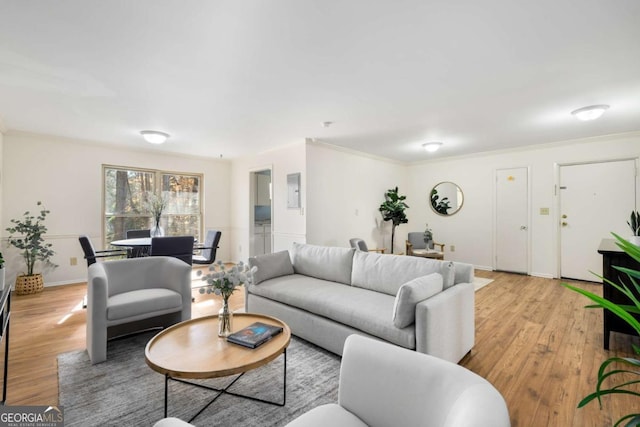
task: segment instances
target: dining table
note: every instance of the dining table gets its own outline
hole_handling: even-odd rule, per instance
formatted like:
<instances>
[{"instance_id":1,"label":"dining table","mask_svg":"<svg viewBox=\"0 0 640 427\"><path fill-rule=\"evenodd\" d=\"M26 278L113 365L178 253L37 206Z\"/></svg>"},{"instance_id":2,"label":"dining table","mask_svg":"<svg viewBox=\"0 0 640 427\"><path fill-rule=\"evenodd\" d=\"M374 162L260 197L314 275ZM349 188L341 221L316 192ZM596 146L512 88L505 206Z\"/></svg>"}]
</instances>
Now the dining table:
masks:
<instances>
[{"instance_id":1,"label":"dining table","mask_svg":"<svg viewBox=\"0 0 640 427\"><path fill-rule=\"evenodd\" d=\"M142 238L135 238L116 240L110 242L110 245L120 247L140 249L136 251L129 251L129 257L135 257L135 254L143 254L140 256L147 256L150 252L151 245L152 241L152 237L144 237ZM194 250L209 249L202 244L198 245L197 243L197 240L198 239L194 238Z\"/></svg>"}]
</instances>

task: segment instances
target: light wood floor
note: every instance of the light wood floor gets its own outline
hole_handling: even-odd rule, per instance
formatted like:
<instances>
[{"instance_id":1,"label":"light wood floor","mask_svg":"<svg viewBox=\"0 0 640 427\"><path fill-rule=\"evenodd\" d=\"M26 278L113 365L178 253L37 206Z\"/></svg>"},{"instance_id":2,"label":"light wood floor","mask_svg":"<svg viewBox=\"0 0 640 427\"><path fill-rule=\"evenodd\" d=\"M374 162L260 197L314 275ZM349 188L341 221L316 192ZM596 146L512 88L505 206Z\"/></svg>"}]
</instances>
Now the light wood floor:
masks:
<instances>
[{"instance_id":1,"label":"light wood floor","mask_svg":"<svg viewBox=\"0 0 640 427\"><path fill-rule=\"evenodd\" d=\"M588 300L559 285L560 281L504 273L477 271L478 277L494 278L494 282L476 292L476 346L461 364L489 380L505 396L514 426L612 426L612 419L637 409L637 402L625 397L607 398L601 411L596 402L583 409L575 409L579 400L594 389L596 372L601 362L613 355L632 356L631 343L639 340L622 334L612 334L610 352L602 350L602 311L585 309ZM85 311L80 307L86 288L85 284L47 288L38 295L12 296L12 310L7 405L52 405L58 403L57 354L85 347ZM194 292L194 317L217 313L220 306L219 297ZM237 292L232 298L232 309L243 307L243 292ZM577 282L581 286L599 293L600 285Z\"/></svg>"}]
</instances>

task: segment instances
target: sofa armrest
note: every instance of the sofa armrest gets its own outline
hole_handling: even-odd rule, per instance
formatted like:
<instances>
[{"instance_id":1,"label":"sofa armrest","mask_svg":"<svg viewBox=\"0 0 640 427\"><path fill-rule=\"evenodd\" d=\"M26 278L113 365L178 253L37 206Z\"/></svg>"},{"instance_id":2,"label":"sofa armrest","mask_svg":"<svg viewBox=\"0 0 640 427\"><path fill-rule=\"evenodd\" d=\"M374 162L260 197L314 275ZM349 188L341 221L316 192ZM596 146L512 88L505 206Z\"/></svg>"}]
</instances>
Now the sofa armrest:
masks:
<instances>
[{"instance_id":1,"label":"sofa armrest","mask_svg":"<svg viewBox=\"0 0 640 427\"><path fill-rule=\"evenodd\" d=\"M463 263L459 262L454 262L455 269L454 284L463 283L473 283L474 279L474 268L472 264Z\"/></svg>"},{"instance_id":2,"label":"sofa armrest","mask_svg":"<svg viewBox=\"0 0 640 427\"><path fill-rule=\"evenodd\" d=\"M416 320L415 324L416 344L416 351L428 354L457 363L473 347L475 339L475 295L473 283L459 283L428 299L423 301L416 305Z\"/></svg>"}]
</instances>

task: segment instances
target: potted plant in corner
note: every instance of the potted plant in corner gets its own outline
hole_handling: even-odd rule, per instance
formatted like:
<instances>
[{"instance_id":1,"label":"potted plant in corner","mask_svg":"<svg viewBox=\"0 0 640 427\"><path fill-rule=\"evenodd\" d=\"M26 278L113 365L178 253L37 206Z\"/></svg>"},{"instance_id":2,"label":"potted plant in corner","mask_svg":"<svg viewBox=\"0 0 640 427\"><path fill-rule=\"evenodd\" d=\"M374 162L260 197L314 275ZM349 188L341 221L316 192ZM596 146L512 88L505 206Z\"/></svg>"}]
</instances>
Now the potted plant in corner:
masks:
<instances>
[{"instance_id":1,"label":"potted plant in corner","mask_svg":"<svg viewBox=\"0 0 640 427\"><path fill-rule=\"evenodd\" d=\"M579 403L578 408L581 408L596 399L602 409L602 398L606 396L627 395L640 398L636 385L640 383L640 347L632 343L633 350L638 358L628 357L612 357L606 360L601 364L597 376L596 390L587 396ZM598 275L601 280L614 287L627 296L630 304L624 305L614 303L600 296L580 288L564 283L562 285L591 299L595 304L586 308L602 308L610 311L628 324L640 335L640 323L634 315L640 315L640 301L627 285L623 283L619 285ZM640 400L634 407L629 408L632 412L621 417L613 426L635 427L640 425ZM617 245L632 258L640 263L640 248L612 232L617 241ZM628 277L637 294L640 294L640 270L613 266Z\"/></svg>"},{"instance_id":2,"label":"potted plant in corner","mask_svg":"<svg viewBox=\"0 0 640 427\"><path fill-rule=\"evenodd\" d=\"M627 223L631 229L633 234L628 240L631 244L632 243L637 246L640 246L640 215L638 211L631 211L630 219Z\"/></svg>"},{"instance_id":3,"label":"potted plant in corner","mask_svg":"<svg viewBox=\"0 0 640 427\"><path fill-rule=\"evenodd\" d=\"M381 213L384 221L392 221L391 252L393 255L394 245L395 230L398 225L409 222L404 210L410 207L404 202L407 196L400 196L398 193L398 186L393 189L389 189L385 194L385 201L380 205L379 210Z\"/></svg>"},{"instance_id":4,"label":"potted plant in corner","mask_svg":"<svg viewBox=\"0 0 640 427\"><path fill-rule=\"evenodd\" d=\"M6 229L10 234L8 238L9 245L13 246L20 250L26 264L27 269L26 273L16 277L16 283L15 287L17 295L22 295L35 293L43 291L44 285L42 274L38 273L34 273L34 268L37 261L41 261L48 266L57 267L51 261L52 256L56 253L52 250L52 243L45 243L43 235L48 231L44 223L47 215L51 212L45 209L41 202L38 200L37 205L42 207L38 215L35 216L26 211L21 219L11 219L13 226Z\"/></svg>"}]
</instances>

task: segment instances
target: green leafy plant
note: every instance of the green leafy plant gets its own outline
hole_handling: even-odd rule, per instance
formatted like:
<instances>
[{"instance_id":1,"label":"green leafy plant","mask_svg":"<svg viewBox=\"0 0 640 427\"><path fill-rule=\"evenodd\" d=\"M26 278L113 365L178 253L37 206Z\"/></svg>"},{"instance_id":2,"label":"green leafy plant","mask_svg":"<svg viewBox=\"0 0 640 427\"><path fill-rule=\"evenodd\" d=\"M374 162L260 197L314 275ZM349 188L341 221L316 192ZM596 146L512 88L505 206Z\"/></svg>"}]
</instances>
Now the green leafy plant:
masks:
<instances>
[{"instance_id":1,"label":"green leafy plant","mask_svg":"<svg viewBox=\"0 0 640 427\"><path fill-rule=\"evenodd\" d=\"M445 197L439 200L440 196L438 194L437 190L433 187L431 194L431 202L432 206L436 212L441 214L446 215L449 213L447 211L451 208L449 198Z\"/></svg>"},{"instance_id":2,"label":"green leafy plant","mask_svg":"<svg viewBox=\"0 0 640 427\"><path fill-rule=\"evenodd\" d=\"M44 222L49 212L39 200L36 206L43 206L37 216L32 215L29 211L24 212L22 219L11 219L12 226L6 229L10 234L8 238L8 243L21 251L27 267L27 276L33 276L36 262L41 261L47 265L54 267L58 266L51 262L51 259L55 253L52 248L52 243L45 243L43 235L48 231Z\"/></svg>"},{"instance_id":3,"label":"green leafy plant","mask_svg":"<svg viewBox=\"0 0 640 427\"><path fill-rule=\"evenodd\" d=\"M382 215L384 221L392 221L391 252L393 254L394 247L395 231L397 226L408 222L405 210L410 207L403 201L407 198L398 194L398 187L388 190L385 194L385 201L380 205L379 210Z\"/></svg>"},{"instance_id":4,"label":"green leafy plant","mask_svg":"<svg viewBox=\"0 0 640 427\"><path fill-rule=\"evenodd\" d=\"M640 393L631 389L640 383L640 372L632 369L640 369L640 360L634 358L612 357L603 362L599 369L596 391L588 395L579 403L578 409L597 399L602 409L602 397L609 395L630 395L640 398ZM614 287L629 298L630 305L616 304L600 296L580 288L564 283L562 285L591 299L595 304L587 306L587 308L602 308L610 311L627 323L640 335L640 322L632 314L640 314L640 302L634 293L623 283L619 285L601 276L595 275L609 285ZM640 263L640 247L630 243L616 234L612 233L617 240L616 244L631 257ZM640 271L621 267L613 267L628 276L637 293L640 294ZM632 413L622 417L615 423L614 427L623 425L627 427L640 426L640 413ZM623 379L621 383L608 387L604 385L605 379L608 383L621 376L630 377L635 379ZM640 356L640 347L632 344L635 354Z\"/></svg>"},{"instance_id":5,"label":"green leafy plant","mask_svg":"<svg viewBox=\"0 0 640 427\"><path fill-rule=\"evenodd\" d=\"M3 269L4 267L4 263L5 261L1 252L0 253L0 269Z\"/></svg>"},{"instance_id":6,"label":"green leafy plant","mask_svg":"<svg viewBox=\"0 0 640 427\"><path fill-rule=\"evenodd\" d=\"M627 223L631 229L633 233L633 236L640 236L640 215L638 211L632 211L630 216L630 220Z\"/></svg>"}]
</instances>

